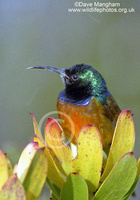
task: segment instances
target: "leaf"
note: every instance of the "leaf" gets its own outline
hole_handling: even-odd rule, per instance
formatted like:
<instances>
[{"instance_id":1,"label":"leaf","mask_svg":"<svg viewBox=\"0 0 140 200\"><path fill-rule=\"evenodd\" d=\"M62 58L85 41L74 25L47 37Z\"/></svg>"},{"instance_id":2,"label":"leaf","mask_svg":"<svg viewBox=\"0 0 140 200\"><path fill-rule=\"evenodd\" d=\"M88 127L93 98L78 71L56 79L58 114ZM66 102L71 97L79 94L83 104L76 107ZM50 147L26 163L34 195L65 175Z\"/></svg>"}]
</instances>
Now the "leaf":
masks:
<instances>
[{"instance_id":1,"label":"leaf","mask_svg":"<svg viewBox=\"0 0 140 200\"><path fill-rule=\"evenodd\" d=\"M73 171L74 172L79 173L86 181L90 192L94 192L98 187L101 173L103 156L101 140L100 135L98 130L95 126L91 125L87 125L83 127L79 134L77 138L77 144L78 154L76 158L72 161Z\"/></svg>"},{"instance_id":2,"label":"leaf","mask_svg":"<svg viewBox=\"0 0 140 200\"><path fill-rule=\"evenodd\" d=\"M73 173L69 175L66 180L63 186L60 197L60 200L88 200L88 188L85 181L84 180L79 174Z\"/></svg>"},{"instance_id":3,"label":"leaf","mask_svg":"<svg viewBox=\"0 0 140 200\"><path fill-rule=\"evenodd\" d=\"M104 170L107 162L107 155L103 150L103 158L102 171Z\"/></svg>"},{"instance_id":4,"label":"leaf","mask_svg":"<svg viewBox=\"0 0 140 200\"><path fill-rule=\"evenodd\" d=\"M39 143L38 144L39 148L45 147L45 145L37 135L34 135L33 142Z\"/></svg>"},{"instance_id":5,"label":"leaf","mask_svg":"<svg viewBox=\"0 0 140 200\"><path fill-rule=\"evenodd\" d=\"M15 169L14 173L17 173L18 178L20 179L21 183L23 183L25 178L26 178L26 176L30 167L30 165L36 153L39 148L38 143L36 142L31 142L33 143L29 143L24 149L20 157L18 164Z\"/></svg>"},{"instance_id":6,"label":"leaf","mask_svg":"<svg viewBox=\"0 0 140 200\"><path fill-rule=\"evenodd\" d=\"M3 200L26 200L26 197L24 188L18 178L16 174L12 174L14 175L11 175L3 186L1 191L0 192L0 199Z\"/></svg>"},{"instance_id":7,"label":"leaf","mask_svg":"<svg viewBox=\"0 0 140 200\"><path fill-rule=\"evenodd\" d=\"M47 159L44 151L45 149L46 148L41 148L39 149L38 149L31 163L27 174L24 180L23 184L26 191L27 200L28 199L37 199L39 196L41 192L43 187L46 180L47 172Z\"/></svg>"},{"instance_id":8,"label":"leaf","mask_svg":"<svg viewBox=\"0 0 140 200\"><path fill-rule=\"evenodd\" d=\"M102 184L101 186L93 198L93 200L102 200L100 199L107 200L115 200L113 199L121 200L122 198L128 191L134 182L136 175L137 168L136 167L136 160L132 152L129 153L125 154L115 165L108 176Z\"/></svg>"},{"instance_id":9,"label":"leaf","mask_svg":"<svg viewBox=\"0 0 140 200\"><path fill-rule=\"evenodd\" d=\"M125 110L121 112L118 118L112 143L108 157L107 163L103 174L101 178L101 182L103 182L115 164L122 156L128 152L129 152L133 151L135 139L135 134L134 125L132 117L130 110Z\"/></svg>"},{"instance_id":10,"label":"leaf","mask_svg":"<svg viewBox=\"0 0 140 200\"><path fill-rule=\"evenodd\" d=\"M0 190L8 178L9 174L8 169L8 165L7 160L4 153L0 150Z\"/></svg>"},{"instance_id":11,"label":"leaf","mask_svg":"<svg viewBox=\"0 0 140 200\"><path fill-rule=\"evenodd\" d=\"M65 145L62 139L61 132L62 134L62 130L60 126L56 120L52 118L48 118L45 127L45 139L47 147L50 151L50 152L53 157L53 159L57 160L56 164L59 164L56 166L58 166L62 173L64 173L64 175L68 175L72 170L72 164L71 166L72 157L70 149L67 145ZM60 164L61 164L63 170L61 170Z\"/></svg>"},{"instance_id":12,"label":"leaf","mask_svg":"<svg viewBox=\"0 0 140 200\"><path fill-rule=\"evenodd\" d=\"M47 175L50 180L56 185L60 188L62 188L63 182L64 184L64 179L60 173L50 153L46 147L45 150L44 149L47 158L48 166L48 175ZM34 141L38 142L38 143L40 147L44 145L40 139L41 138L38 138L35 134L34 139Z\"/></svg>"},{"instance_id":13,"label":"leaf","mask_svg":"<svg viewBox=\"0 0 140 200\"><path fill-rule=\"evenodd\" d=\"M127 193L123 198L122 200L126 200L131 196L135 189L139 180L140 176L140 157L137 163L137 174L134 182L130 189Z\"/></svg>"},{"instance_id":14,"label":"leaf","mask_svg":"<svg viewBox=\"0 0 140 200\"><path fill-rule=\"evenodd\" d=\"M13 171L11 163L6 153L5 155L4 153L5 157L5 158L7 162L8 172L8 176L12 175Z\"/></svg>"},{"instance_id":15,"label":"leaf","mask_svg":"<svg viewBox=\"0 0 140 200\"><path fill-rule=\"evenodd\" d=\"M133 184L127 193L122 199L123 200L127 200L133 193L136 187L139 180L139 176L137 176Z\"/></svg>"},{"instance_id":16,"label":"leaf","mask_svg":"<svg viewBox=\"0 0 140 200\"><path fill-rule=\"evenodd\" d=\"M140 176L140 157L137 163L137 176Z\"/></svg>"},{"instance_id":17,"label":"leaf","mask_svg":"<svg viewBox=\"0 0 140 200\"><path fill-rule=\"evenodd\" d=\"M51 190L51 197L53 198L49 198L55 200L59 200Z\"/></svg>"},{"instance_id":18,"label":"leaf","mask_svg":"<svg viewBox=\"0 0 140 200\"><path fill-rule=\"evenodd\" d=\"M46 182L47 182L48 185L51 190L53 195L52 194L53 199L55 197L56 198L60 198L60 189L47 178Z\"/></svg>"},{"instance_id":19,"label":"leaf","mask_svg":"<svg viewBox=\"0 0 140 200\"><path fill-rule=\"evenodd\" d=\"M33 113L29 113L31 114L33 118L33 122L34 130L35 134L39 137L44 144L45 144L45 142L43 138L40 130L38 126L38 124L35 118Z\"/></svg>"},{"instance_id":20,"label":"leaf","mask_svg":"<svg viewBox=\"0 0 140 200\"><path fill-rule=\"evenodd\" d=\"M17 166L15 169L15 171L20 180L23 184L25 188L27 196L27 198L32 199L36 199L39 195L42 189L46 179L47 171L47 160L45 152L45 148L39 148L38 144L37 142L34 142L30 143L26 146L21 155Z\"/></svg>"}]
</instances>

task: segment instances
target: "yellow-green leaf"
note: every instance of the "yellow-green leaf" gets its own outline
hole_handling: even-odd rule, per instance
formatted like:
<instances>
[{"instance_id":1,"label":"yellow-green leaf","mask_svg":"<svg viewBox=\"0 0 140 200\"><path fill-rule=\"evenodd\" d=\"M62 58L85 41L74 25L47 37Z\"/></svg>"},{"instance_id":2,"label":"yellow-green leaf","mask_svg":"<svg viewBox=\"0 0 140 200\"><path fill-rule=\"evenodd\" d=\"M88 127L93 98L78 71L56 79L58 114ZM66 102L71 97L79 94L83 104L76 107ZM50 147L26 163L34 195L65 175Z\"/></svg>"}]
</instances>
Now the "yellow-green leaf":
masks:
<instances>
[{"instance_id":1,"label":"yellow-green leaf","mask_svg":"<svg viewBox=\"0 0 140 200\"><path fill-rule=\"evenodd\" d=\"M98 130L95 126L91 125L86 125L80 132L77 138L77 144L78 154L76 158L72 161L73 170L71 171L79 173L86 181L90 192L94 192L98 187L101 173L102 163L103 157L101 140L100 135Z\"/></svg>"},{"instance_id":2,"label":"yellow-green leaf","mask_svg":"<svg viewBox=\"0 0 140 200\"><path fill-rule=\"evenodd\" d=\"M56 185L60 188L62 188L63 182L64 184L64 179L60 173L50 153L46 147L45 150L44 149L47 158L48 164L48 175L47 175L50 180ZM38 143L40 147L44 145L43 144L39 138L35 135L34 137L34 141L38 142Z\"/></svg>"},{"instance_id":3,"label":"yellow-green leaf","mask_svg":"<svg viewBox=\"0 0 140 200\"><path fill-rule=\"evenodd\" d=\"M140 176L140 157L137 163L137 176Z\"/></svg>"},{"instance_id":4,"label":"yellow-green leaf","mask_svg":"<svg viewBox=\"0 0 140 200\"><path fill-rule=\"evenodd\" d=\"M129 153L125 154L115 165L97 192L93 198L93 200L115 200L113 199L121 200L123 197L129 190L133 184L136 176L136 170L137 172L136 164L136 160L132 152Z\"/></svg>"},{"instance_id":5,"label":"yellow-green leaf","mask_svg":"<svg viewBox=\"0 0 140 200\"><path fill-rule=\"evenodd\" d=\"M1 188L4 184L8 178L9 175L8 168L7 160L4 153L0 150L0 190Z\"/></svg>"},{"instance_id":6,"label":"yellow-green leaf","mask_svg":"<svg viewBox=\"0 0 140 200\"><path fill-rule=\"evenodd\" d=\"M46 181L48 185L51 190L51 197L55 198L57 200L60 198L60 190L61 192L60 188L59 188L48 178L47 177Z\"/></svg>"},{"instance_id":7,"label":"yellow-green leaf","mask_svg":"<svg viewBox=\"0 0 140 200\"><path fill-rule=\"evenodd\" d=\"M46 144L48 149L50 149L50 152L54 159L58 161L61 165L63 170L62 172L64 172L67 176L70 172L71 174L72 166L71 164L72 158L71 152L69 147L64 144L61 134L62 132L62 130L60 126L56 120L52 118L48 118L46 123L45 130L45 138Z\"/></svg>"},{"instance_id":8,"label":"yellow-green leaf","mask_svg":"<svg viewBox=\"0 0 140 200\"><path fill-rule=\"evenodd\" d=\"M4 154L7 162L8 172L8 176L12 175L13 171L11 163L7 155L8 154Z\"/></svg>"},{"instance_id":9,"label":"yellow-green leaf","mask_svg":"<svg viewBox=\"0 0 140 200\"><path fill-rule=\"evenodd\" d=\"M37 142L39 146L39 148L45 147L45 145L37 135L34 135L33 142Z\"/></svg>"},{"instance_id":10,"label":"yellow-green leaf","mask_svg":"<svg viewBox=\"0 0 140 200\"><path fill-rule=\"evenodd\" d=\"M129 199L129 197L133 194L139 180L139 176L137 176L134 182L133 183L133 184L129 190L121 200L125 200Z\"/></svg>"},{"instance_id":11,"label":"yellow-green leaf","mask_svg":"<svg viewBox=\"0 0 140 200\"><path fill-rule=\"evenodd\" d=\"M38 149L31 163L27 174L25 178L23 183L26 193L27 199L34 199L34 200L38 198L41 192L45 182L46 181L48 165L47 167L47 159L45 153L45 148L41 148L39 149Z\"/></svg>"},{"instance_id":12,"label":"yellow-green leaf","mask_svg":"<svg viewBox=\"0 0 140 200\"><path fill-rule=\"evenodd\" d=\"M102 183L103 182L115 164L123 155L129 152L133 151L135 139L135 132L134 125L131 112L129 111L131 110L125 110L121 112L118 118L112 143L109 154L106 166L103 174L101 178Z\"/></svg>"},{"instance_id":13,"label":"yellow-green leaf","mask_svg":"<svg viewBox=\"0 0 140 200\"><path fill-rule=\"evenodd\" d=\"M17 166L16 167L14 173L17 173L17 175L21 182L23 183L25 178L26 178L26 176L30 167L32 161L36 153L39 148L38 144L37 142L34 142L30 143L26 146L21 155Z\"/></svg>"},{"instance_id":14,"label":"yellow-green leaf","mask_svg":"<svg viewBox=\"0 0 140 200\"><path fill-rule=\"evenodd\" d=\"M85 181L79 174L73 173L69 175L66 180L61 191L61 195L60 200L88 200L88 189L87 185Z\"/></svg>"},{"instance_id":15,"label":"yellow-green leaf","mask_svg":"<svg viewBox=\"0 0 140 200\"><path fill-rule=\"evenodd\" d=\"M33 119L34 132L41 140L45 145L45 142L43 138L40 130L38 126L38 124L35 118L33 113L29 113L32 115Z\"/></svg>"},{"instance_id":16,"label":"yellow-green leaf","mask_svg":"<svg viewBox=\"0 0 140 200\"><path fill-rule=\"evenodd\" d=\"M3 186L1 191L0 192L0 199L3 200L26 200L26 196L24 188L21 183L17 177L17 176L18 175L15 174L11 175Z\"/></svg>"}]
</instances>

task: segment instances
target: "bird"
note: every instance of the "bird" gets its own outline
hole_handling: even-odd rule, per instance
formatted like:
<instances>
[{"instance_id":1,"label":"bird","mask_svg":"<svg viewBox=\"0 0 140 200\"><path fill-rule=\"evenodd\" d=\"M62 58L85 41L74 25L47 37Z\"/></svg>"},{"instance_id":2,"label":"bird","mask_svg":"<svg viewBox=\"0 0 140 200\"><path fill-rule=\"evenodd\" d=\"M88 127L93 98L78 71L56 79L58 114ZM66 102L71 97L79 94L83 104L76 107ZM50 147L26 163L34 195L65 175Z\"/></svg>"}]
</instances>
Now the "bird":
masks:
<instances>
[{"instance_id":1,"label":"bird","mask_svg":"<svg viewBox=\"0 0 140 200\"><path fill-rule=\"evenodd\" d=\"M27 68L29 69L46 69L58 73L61 77L65 87L59 94L57 101L57 108L59 120L61 126L67 138L74 144L76 144L76 139L80 131L85 125L90 124L96 126L99 131L101 138L103 148L108 148L111 144L117 119L121 111L121 110L113 97L109 91L107 87L106 82L100 73L91 66L84 64L77 64L67 68L59 68L47 66L35 66ZM74 129L71 123L72 120L74 127Z\"/></svg>"}]
</instances>

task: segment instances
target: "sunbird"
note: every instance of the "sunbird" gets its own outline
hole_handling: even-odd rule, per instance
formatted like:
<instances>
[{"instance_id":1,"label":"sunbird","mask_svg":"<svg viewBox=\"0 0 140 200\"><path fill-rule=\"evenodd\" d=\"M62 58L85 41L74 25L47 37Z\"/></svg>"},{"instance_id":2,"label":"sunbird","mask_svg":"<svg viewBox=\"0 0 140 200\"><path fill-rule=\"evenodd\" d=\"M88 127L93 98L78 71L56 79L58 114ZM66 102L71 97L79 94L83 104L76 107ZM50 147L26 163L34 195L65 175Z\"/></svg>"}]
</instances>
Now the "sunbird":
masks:
<instances>
[{"instance_id":1,"label":"sunbird","mask_svg":"<svg viewBox=\"0 0 140 200\"><path fill-rule=\"evenodd\" d=\"M112 96L107 87L104 79L98 71L97 71L91 66L84 64L76 64L76 65L63 69L47 66L37 66L27 68L29 69L46 69L58 73L61 77L66 88L60 92L57 101L57 107L58 115L60 120L60 124L64 132L68 139L71 139L72 144L76 144L76 139L78 134L82 127L88 124L92 124L96 126L100 132L101 138L102 143L104 148L109 147L111 143L116 123L118 117L121 111L115 100ZM73 128L66 115L70 117L74 125L74 133Z\"/></svg>"}]
</instances>

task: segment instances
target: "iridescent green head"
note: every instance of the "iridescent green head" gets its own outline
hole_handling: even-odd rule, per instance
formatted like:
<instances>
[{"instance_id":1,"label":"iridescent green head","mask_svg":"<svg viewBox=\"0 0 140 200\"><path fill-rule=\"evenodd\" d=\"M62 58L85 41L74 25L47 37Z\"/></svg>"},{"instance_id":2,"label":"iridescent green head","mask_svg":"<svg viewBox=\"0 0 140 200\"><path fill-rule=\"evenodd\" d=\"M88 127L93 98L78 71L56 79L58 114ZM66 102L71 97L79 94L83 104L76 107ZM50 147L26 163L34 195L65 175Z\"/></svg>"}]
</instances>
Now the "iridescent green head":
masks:
<instances>
[{"instance_id":1,"label":"iridescent green head","mask_svg":"<svg viewBox=\"0 0 140 200\"><path fill-rule=\"evenodd\" d=\"M102 76L91 66L83 64L77 64L79 65L75 65L66 69L65 68L65 72L66 76L63 77L65 84L65 89L66 95L69 99L80 100L90 99L94 97L95 97L103 104L107 103L106 102L106 97L109 93L106 86L106 83Z\"/></svg>"},{"instance_id":2,"label":"iridescent green head","mask_svg":"<svg viewBox=\"0 0 140 200\"><path fill-rule=\"evenodd\" d=\"M31 68L47 69L51 71L54 71L60 74L65 85L65 89L61 92L60 93L59 98L63 99L64 101L68 101L69 103L80 104L86 104L86 102L94 97L96 97L98 101L99 101L103 104L105 104L107 95L111 95L110 94L107 89L105 80L103 78L93 67L88 65L82 64L78 64L71 67L64 69L60 69L52 67L45 66L33 67Z\"/></svg>"}]
</instances>

